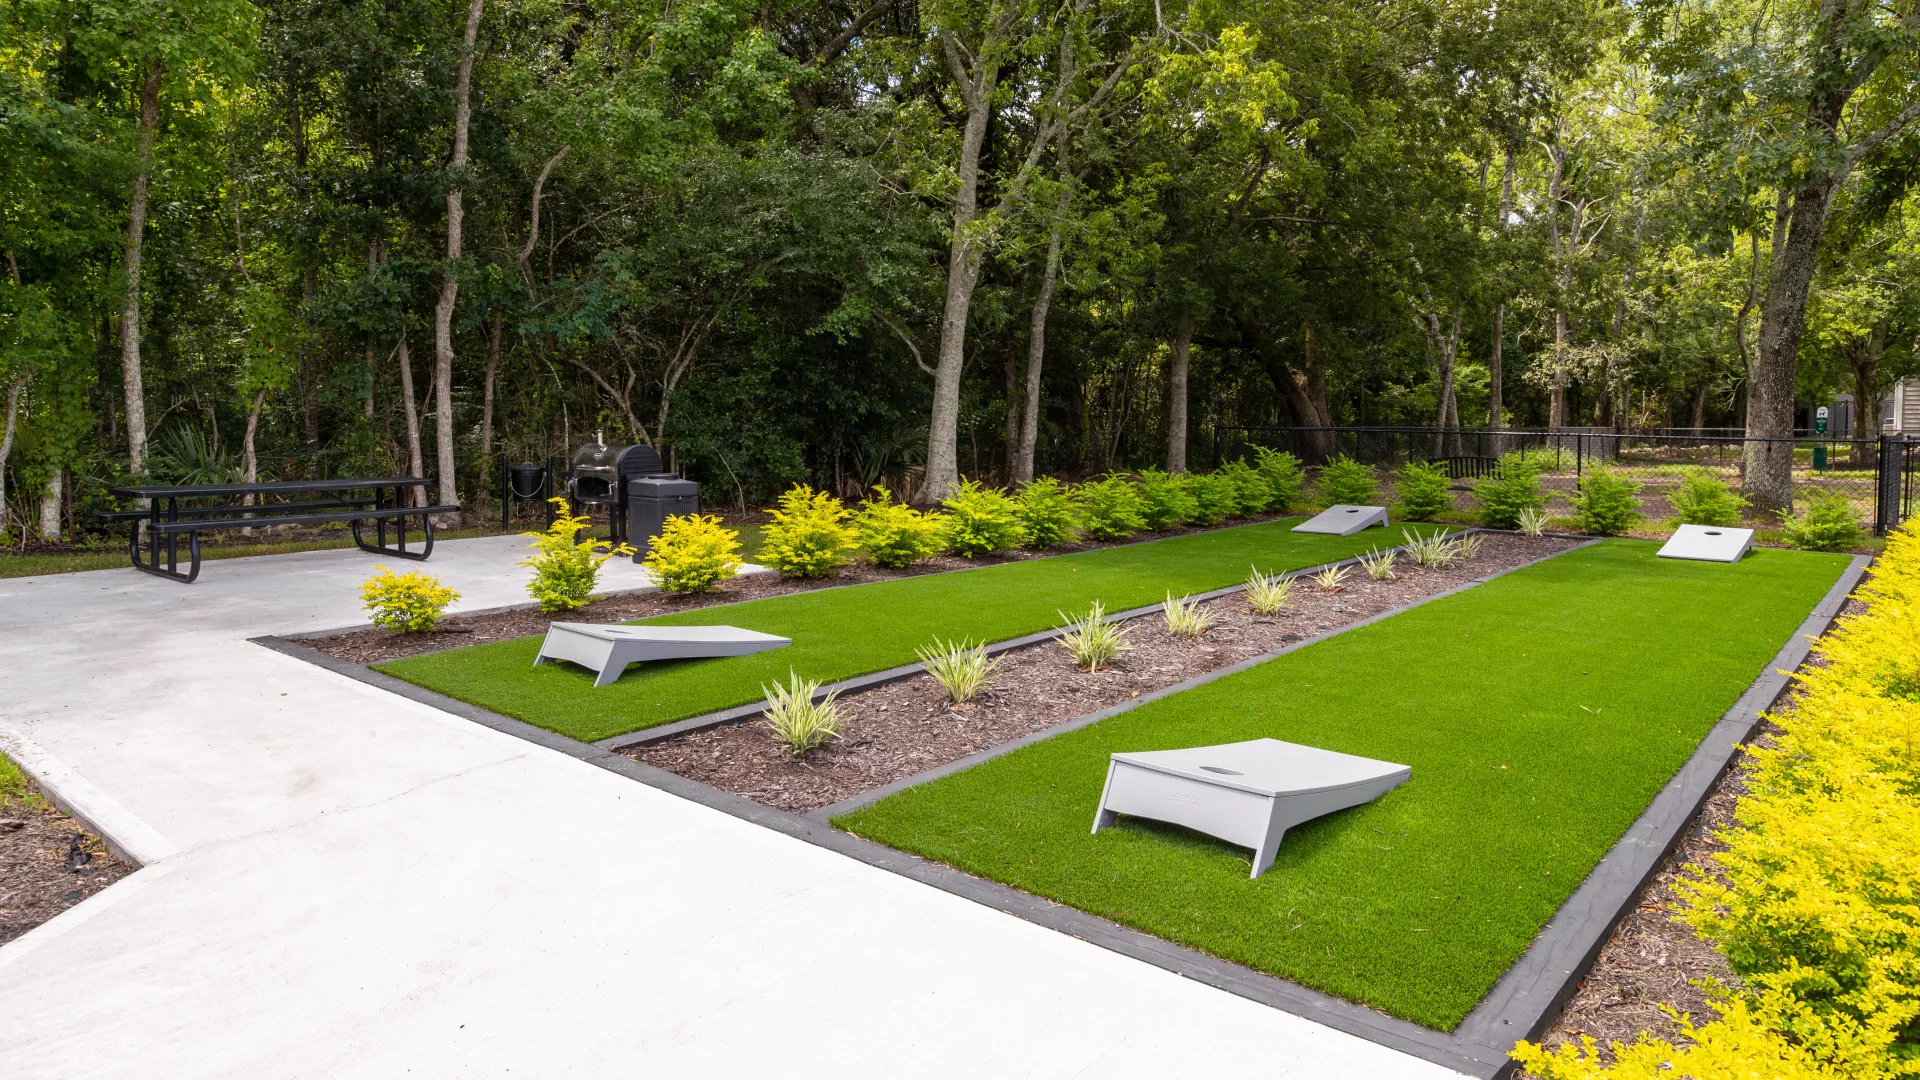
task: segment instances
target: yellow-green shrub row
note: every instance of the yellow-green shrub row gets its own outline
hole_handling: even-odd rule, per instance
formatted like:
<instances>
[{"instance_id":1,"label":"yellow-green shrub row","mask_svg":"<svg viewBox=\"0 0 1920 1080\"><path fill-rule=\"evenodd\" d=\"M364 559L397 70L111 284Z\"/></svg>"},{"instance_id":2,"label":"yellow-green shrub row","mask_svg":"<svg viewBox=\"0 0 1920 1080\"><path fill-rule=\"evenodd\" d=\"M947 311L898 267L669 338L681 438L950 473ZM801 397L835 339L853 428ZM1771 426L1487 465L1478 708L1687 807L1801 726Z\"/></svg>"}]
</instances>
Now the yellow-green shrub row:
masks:
<instances>
[{"instance_id":1,"label":"yellow-green shrub row","mask_svg":"<svg viewBox=\"0 0 1920 1080\"><path fill-rule=\"evenodd\" d=\"M1862 594L1870 609L1847 618L1815 648L1827 665L1803 675L1799 702L1773 720L1783 732L1772 748L1755 750L1748 795L1737 804L1738 827L1724 834L1729 849L1716 857L1725 883L1696 868L1682 886L1685 920L1728 957L1744 988L1715 987L1716 1020L1682 1019L1695 1043L1683 1048L1645 1037L1632 1046L1613 1045L1617 1063L1602 1068L1590 1037L1551 1054L1522 1042L1514 1055L1543 1080L1714 1078L1880 1078L1920 1076L1920 533L1909 527L1895 532Z\"/></svg>"}]
</instances>

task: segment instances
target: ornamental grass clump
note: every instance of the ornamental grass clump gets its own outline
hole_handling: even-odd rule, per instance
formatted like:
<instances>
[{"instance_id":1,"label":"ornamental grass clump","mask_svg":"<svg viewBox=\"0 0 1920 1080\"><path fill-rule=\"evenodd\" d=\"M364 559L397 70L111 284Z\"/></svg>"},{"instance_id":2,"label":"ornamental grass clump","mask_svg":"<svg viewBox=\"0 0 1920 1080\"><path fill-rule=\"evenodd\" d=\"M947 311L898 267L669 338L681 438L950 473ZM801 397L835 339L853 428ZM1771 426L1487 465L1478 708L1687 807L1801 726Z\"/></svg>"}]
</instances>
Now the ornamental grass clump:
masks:
<instances>
[{"instance_id":1,"label":"ornamental grass clump","mask_svg":"<svg viewBox=\"0 0 1920 1080\"><path fill-rule=\"evenodd\" d=\"M1842 492L1822 490L1816 492L1808 499L1805 511L1797 516L1790 510L1781 511L1782 531L1790 544L1801 549L1827 551L1845 551L1858 547L1864 539L1864 533L1850 501Z\"/></svg>"},{"instance_id":2,"label":"ornamental grass clump","mask_svg":"<svg viewBox=\"0 0 1920 1080\"><path fill-rule=\"evenodd\" d=\"M1214 616L1211 611L1200 606L1200 602L1192 597L1175 598L1169 591L1162 605L1163 614L1168 632L1175 637L1190 639L1203 635L1213 624Z\"/></svg>"},{"instance_id":3,"label":"ornamental grass clump","mask_svg":"<svg viewBox=\"0 0 1920 1080\"><path fill-rule=\"evenodd\" d=\"M999 662L988 656L985 642L975 645L969 640L953 643L936 639L931 645L919 647L916 651L924 669L941 684L954 704L966 703L984 690Z\"/></svg>"},{"instance_id":4,"label":"ornamental grass clump","mask_svg":"<svg viewBox=\"0 0 1920 1080\"><path fill-rule=\"evenodd\" d=\"M1139 474L1136 484L1140 499L1140 513L1145 529L1159 531L1181 526L1193 520L1198 509L1193 495L1189 492L1186 477L1169 474L1157 468L1148 468Z\"/></svg>"},{"instance_id":5,"label":"ornamental grass clump","mask_svg":"<svg viewBox=\"0 0 1920 1080\"><path fill-rule=\"evenodd\" d=\"M1429 521L1453 507L1449 477L1437 466L1427 462L1409 462L1398 473L1396 510L1401 518Z\"/></svg>"},{"instance_id":6,"label":"ornamental grass clump","mask_svg":"<svg viewBox=\"0 0 1920 1080\"><path fill-rule=\"evenodd\" d=\"M1257 615L1273 617L1290 604L1294 583L1292 579L1266 576L1250 566L1250 575L1244 584L1243 593L1251 610Z\"/></svg>"},{"instance_id":7,"label":"ornamental grass clump","mask_svg":"<svg viewBox=\"0 0 1920 1080\"><path fill-rule=\"evenodd\" d=\"M571 515L566 498L556 497L550 500L555 506L555 520L544 533L522 534L533 539L534 557L519 563L535 570L527 589L543 612L558 613L576 610L586 605L597 582L598 573L606 561L615 556L631 556L636 550L624 543L617 545L593 538L577 542L578 534L591 528L592 523L588 517Z\"/></svg>"},{"instance_id":8,"label":"ornamental grass clump","mask_svg":"<svg viewBox=\"0 0 1920 1080\"><path fill-rule=\"evenodd\" d=\"M1731 527L1740 525L1743 511L1750 503L1734 492L1727 483L1703 469L1687 470L1681 482L1667 497L1681 523L1717 527Z\"/></svg>"},{"instance_id":9,"label":"ornamental grass clump","mask_svg":"<svg viewBox=\"0 0 1920 1080\"><path fill-rule=\"evenodd\" d=\"M1268 485L1270 496L1270 509L1286 511L1299 502L1305 478L1299 458L1290 453L1256 446L1254 466Z\"/></svg>"},{"instance_id":10,"label":"ornamental grass clump","mask_svg":"<svg viewBox=\"0 0 1920 1080\"><path fill-rule=\"evenodd\" d=\"M1519 531L1524 535L1531 537L1542 537L1551 519L1544 510L1530 507L1522 510L1518 516L1516 524Z\"/></svg>"},{"instance_id":11,"label":"ornamental grass clump","mask_svg":"<svg viewBox=\"0 0 1920 1080\"><path fill-rule=\"evenodd\" d=\"M1372 505L1377 492L1377 481L1370 468L1344 455L1337 455L1322 466L1318 479L1317 492L1318 502L1323 508L1338 505Z\"/></svg>"},{"instance_id":12,"label":"ornamental grass clump","mask_svg":"<svg viewBox=\"0 0 1920 1080\"><path fill-rule=\"evenodd\" d=\"M1026 535L1025 546L1034 550L1044 550L1078 539L1083 514L1079 494L1052 477L1042 477L1027 484L1015 498L1017 518Z\"/></svg>"},{"instance_id":13,"label":"ornamental grass clump","mask_svg":"<svg viewBox=\"0 0 1920 1080\"><path fill-rule=\"evenodd\" d=\"M665 520L661 534L652 540L642 563L662 590L676 594L695 594L709 591L737 575L742 562L739 556L738 531L725 527L718 515L673 515Z\"/></svg>"},{"instance_id":14,"label":"ornamental grass clump","mask_svg":"<svg viewBox=\"0 0 1920 1080\"><path fill-rule=\"evenodd\" d=\"M1422 536L1410 530L1403 530L1404 548L1415 565L1427 569L1443 569L1453 563L1459 556L1459 549L1454 541L1441 534Z\"/></svg>"},{"instance_id":15,"label":"ornamental grass clump","mask_svg":"<svg viewBox=\"0 0 1920 1080\"><path fill-rule=\"evenodd\" d=\"M1139 493L1127 477L1117 474L1111 474L1097 481L1081 484L1077 491L1084 513L1084 524L1087 534L1096 540L1115 541L1129 537L1146 527Z\"/></svg>"},{"instance_id":16,"label":"ornamental grass clump","mask_svg":"<svg viewBox=\"0 0 1920 1080\"><path fill-rule=\"evenodd\" d=\"M1516 452L1504 456L1495 475L1479 480L1472 490L1481 503L1480 514L1482 523L1489 527L1503 529L1521 528L1522 515L1529 510L1544 510L1548 497L1540 481L1539 461L1536 457Z\"/></svg>"},{"instance_id":17,"label":"ornamental grass clump","mask_svg":"<svg viewBox=\"0 0 1920 1080\"><path fill-rule=\"evenodd\" d=\"M764 712L768 726L777 741L798 758L838 737L844 722L844 714L837 702L837 693L830 693L818 702L812 700L820 685L817 681L804 680L790 668L790 683L761 686L766 702Z\"/></svg>"},{"instance_id":18,"label":"ornamental grass clump","mask_svg":"<svg viewBox=\"0 0 1920 1080\"><path fill-rule=\"evenodd\" d=\"M437 629L447 607L461 597L459 593L441 583L438 578L423 571L396 574L388 567L375 565L376 573L363 582L360 593L374 625L396 632L431 632Z\"/></svg>"},{"instance_id":19,"label":"ornamental grass clump","mask_svg":"<svg viewBox=\"0 0 1920 1080\"><path fill-rule=\"evenodd\" d=\"M1368 577L1375 581L1385 581L1394 579L1394 569L1397 552L1392 549L1381 551L1376 549L1358 557Z\"/></svg>"},{"instance_id":20,"label":"ornamental grass clump","mask_svg":"<svg viewBox=\"0 0 1920 1080\"><path fill-rule=\"evenodd\" d=\"M1920 732L1920 554L1920 533L1910 526L1893 533L1870 581L1856 594L1867 606L1814 645L1821 662L1803 666L1791 706L1767 718L1779 729L1771 746L1750 749L1746 791L1707 866L1691 866L1677 886L1679 917L1726 957L1738 983L1707 983L1710 1018L1678 1017L1686 1045L1644 1035L1631 1044L1611 1043L1606 1063L1591 1036L1549 1052L1537 1043L1521 1042L1513 1055L1540 1080L1654 1080L1669 1077L1765 1077L1769 1080L1885 1080L1916 1075L1915 1023L1920 1023Z\"/></svg>"},{"instance_id":21,"label":"ornamental grass clump","mask_svg":"<svg viewBox=\"0 0 1920 1080\"><path fill-rule=\"evenodd\" d=\"M1638 484L1612 468L1598 467L1586 473L1579 481L1577 494L1572 498L1576 521L1583 530L1594 535L1609 536L1624 534L1643 517L1638 508Z\"/></svg>"},{"instance_id":22,"label":"ornamental grass clump","mask_svg":"<svg viewBox=\"0 0 1920 1080\"><path fill-rule=\"evenodd\" d=\"M1262 474L1243 461L1233 461L1216 470L1233 486L1235 499L1234 512L1241 516L1250 516L1265 512L1273 501L1272 491Z\"/></svg>"},{"instance_id":23,"label":"ornamental grass clump","mask_svg":"<svg viewBox=\"0 0 1920 1080\"><path fill-rule=\"evenodd\" d=\"M1215 525L1234 512L1238 499L1238 493L1231 481L1217 473L1191 474L1187 480L1187 490L1194 500L1194 509L1190 519L1195 525Z\"/></svg>"},{"instance_id":24,"label":"ornamental grass clump","mask_svg":"<svg viewBox=\"0 0 1920 1080\"><path fill-rule=\"evenodd\" d=\"M1479 533L1469 533L1459 537L1454 541L1458 558L1464 561L1478 557L1482 550L1484 542L1484 535Z\"/></svg>"},{"instance_id":25,"label":"ornamental grass clump","mask_svg":"<svg viewBox=\"0 0 1920 1080\"><path fill-rule=\"evenodd\" d=\"M780 497L769 522L762 530L762 547L757 560L776 569L784 577L806 579L823 577L849 562L858 542L855 531L843 523L851 514L838 498L827 492L814 490L809 485L797 484Z\"/></svg>"},{"instance_id":26,"label":"ornamental grass clump","mask_svg":"<svg viewBox=\"0 0 1920 1080\"><path fill-rule=\"evenodd\" d=\"M941 517L894 502L891 490L876 484L872 496L862 502L861 509L852 519L852 528L860 546L873 564L893 568L901 568L930 558L946 548L945 523Z\"/></svg>"},{"instance_id":27,"label":"ornamental grass clump","mask_svg":"<svg viewBox=\"0 0 1920 1080\"><path fill-rule=\"evenodd\" d=\"M974 480L963 480L950 489L942 504L947 510L947 540L955 554L968 558L1011 550L1026 542L1026 533L1020 522L1017 505L1004 491L984 486Z\"/></svg>"},{"instance_id":28,"label":"ornamental grass clump","mask_svg":"<svg viewBox=\"0 0 1920 1080\"><path fill-rule=\"evenodd\" d=\"M1095 600L1086 616L1076 619L1059 612L1067 631L1059 640L1078 668L1093 673L1110 664L1123 652L1132 648L1126 641L1126 630L1105 612L1103 604Z\"/></svg>"},{"instance_id":29,"label":"ornamental grass clump","mask_svg":"<svg viewBox=\"0 0 1920 1080\"><path fill-rule=\"evenodd\" d=\"M1331 565L1321 569L1313 575L1316 586L1322 591L1331 593L1340 591L1345 587L1345 583L1350 571L1349 567L1337 565Z\"/></svg>"}]
</instances>

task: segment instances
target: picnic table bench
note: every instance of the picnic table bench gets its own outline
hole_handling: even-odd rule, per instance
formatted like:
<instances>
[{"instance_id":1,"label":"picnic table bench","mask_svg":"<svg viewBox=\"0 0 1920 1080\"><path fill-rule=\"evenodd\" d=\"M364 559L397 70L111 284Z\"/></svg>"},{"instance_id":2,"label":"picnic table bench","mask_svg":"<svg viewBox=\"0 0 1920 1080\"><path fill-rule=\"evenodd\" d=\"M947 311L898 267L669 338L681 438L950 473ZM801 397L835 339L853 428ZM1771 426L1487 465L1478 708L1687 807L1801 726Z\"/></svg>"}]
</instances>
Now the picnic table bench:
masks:
<instances>
[{"instance_id":1,"label":"picnic table bench","mask_svg":"<svg viewBox=\"0 0 1920 1080\"><path fill-rule=\"evenodd\" d=\"M457 505L406 507L407 490L424 487L430 482L420 477L376 477L323 480L217 484L112 487L110 494L124 500L147 500L146 508L101 513L103 522L130 522L129 553L135 569L188 584L197 579L202 559L198 536L201 531L344 522L350 525L355 544L365 551L416 561L428 559L435 539L431 515L458 512ZM423 541L417 552L408 548L408 520L418 517ZM186 537L188 570L178 570L180 538ZM375 525L375 542L369 544L361 531L364 522ZM146 556L143 560L141 534L147 534ZM388 543L389 527L395 531L395 544Z\"/></svg>"}]
</instances>

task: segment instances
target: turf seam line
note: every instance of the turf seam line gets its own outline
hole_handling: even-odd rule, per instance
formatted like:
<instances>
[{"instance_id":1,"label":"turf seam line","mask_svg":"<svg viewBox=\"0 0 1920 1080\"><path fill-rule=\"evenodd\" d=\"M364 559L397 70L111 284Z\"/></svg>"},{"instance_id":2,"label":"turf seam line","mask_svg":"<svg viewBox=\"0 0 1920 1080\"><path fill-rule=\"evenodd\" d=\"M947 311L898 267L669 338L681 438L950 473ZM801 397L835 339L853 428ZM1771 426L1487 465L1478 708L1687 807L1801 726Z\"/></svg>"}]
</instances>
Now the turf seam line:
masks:
<instances>
[{"instance_id":1,"label":"turf seam line","mask_svg":"<svg viewBox=\"0 0 1920 1080\"><path fill-rule=\"evenodd\" d=\"M584 743L326 654L289 637L270 635L249 639L253 643L583 761L648 786L850 858L1217 989L1476 1077L1491 1077L1506 1058L1503 1048L1478 1046L1358 1004L1218 958L1042 898L861 837L808 818L761 804L590 744Z\"/></svg>"},{"instance_id":2,"label":"turf seam line","mask_svg":"<svg viewBox=\"0 0 1920 1080\"><path fill-rule=\"evenodd\" d=\"M1092 725L1147 704L1250 669L1287 654L1489 582L1497 578L1600 543L1596 537L1569 548L1494 573L1354 622L1161 688L950 762L808 812L804 816L824 822L870 805L905 790L962 772L989 760L1042 741Z\"/></svg>"},{"instance_id":3,"label":"turf seam line","mask_svg":"<svg viewBox=\"0 0 1920 1080\"><path fill-rule=\"evenodd\" d=\"M690 733L751 719L764 713L764 702L756 701L593 741L594 746L615 751L651 745ZM829 696L857 692L904 680L925 672L922 664L914 662L825 684L816 689L811 700L820 701ZM989 656L1057 639L1071 628L1062 626L986 645ZM1360 566L1361 555L1268 576L1273 579L1292 580L1313 575L1329 568ZM1153 604L1112 614L1110 618L1117 622L1131 621L1161 611L1162 604ZM1196 601L1210 600L1244 591L1243 583L1189 596ZM1460 536L1483 530L1468 528L1446 534ZM1404 552L1405 544L1390 550Z\"/></svg>"},{"instance_id":4,"label":"turf seam line","mask_svg":"<svg viewBox=\"0 0 1920 1080\"><path fill-rule=\"evenodd\" d=\"M1795 671L1805 662L1815 641L1832 626L1872 560L1857 554L1818 604L1736 702L1708 732L1689 757L1537 935L1531 945L1454 1031L1462 1037L1485 1043L1535 1039L1547 1029L1574 994L1607 941L1680 840L1743 745L1753 737L1762 713L1771 709L1791 687Z\"/></svg>"}]
</instances>

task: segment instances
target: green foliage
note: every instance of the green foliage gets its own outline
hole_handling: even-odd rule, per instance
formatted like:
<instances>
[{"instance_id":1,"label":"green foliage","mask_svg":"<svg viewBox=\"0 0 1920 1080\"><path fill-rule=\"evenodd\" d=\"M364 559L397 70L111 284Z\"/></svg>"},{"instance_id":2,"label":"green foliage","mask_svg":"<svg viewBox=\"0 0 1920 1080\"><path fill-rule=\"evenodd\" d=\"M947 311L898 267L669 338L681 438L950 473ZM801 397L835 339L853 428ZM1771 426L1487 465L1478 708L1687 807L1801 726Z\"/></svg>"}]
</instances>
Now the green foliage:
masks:
<instances>
[{"instance_id":1,"label":"green foliage","mask_svg":"<svg viewBox=\"0 0 1920 1080\"><path fill-rule=\"evenodd\" d=\"M1517 526L1518 530L1526 536L1535 537L1543 536L1550 521L1550 516L1542 510L1529 507L1521 511Z\"/></svg>"},{"instance_id":2,"label":"green foliage","mask_svg":"<svg viewBox=\"0 0 1920 1080\"><path fill-rule=\"evenodd\" d=\"M782 576L802 579L824 577L850 561L850 553L858 544L854 530L843 524L850 513L837 497L823 491L817 492L808 485L798 484L782 495L762 531L762 548L755 558L779 571Z\"/></svg>"},{"instance_id":3,"label":"green foliage","mask_svg":"<svg viewBox=\"0 0 1920 1080\"><path fill-rule=\"evenodd\" d=\"M986 643L974 644L969 640L946 642L936 639L931 645L920 647L916 652L924 669L942 685L953 703L960 704L970 700L984 690L999 661L988 657Z\"/></svg>"},{"instance_id":4,"label":"green foliage","mask_svg":"<svg viewBox=\"0 0 1920 1080\"><path fill-rule=\"evenodd\" d=\"M1189 491L1186 478L1169 474L1157 468L1148 468L1139 474L1136 485L1140 498L1140 513L1146 529L1158 531L1177 527L1195 519L1198 509L1194 496Z\"/></svg>"},{"instance_id":5,"label":"green foliage","mask_svg":"<svg viewBox=\"0 0 1920 1080\"><path fill-rule=\"evenodd\" d=\"M1212 626L1215 617L1210 610L1201 606L1199 601L1191 597L1175 598L1170 591L1163 602L1162 609L1167 631L1174 637L1191 639L1201 636Z\"/></svg>"},{"instance_id":6,"label":"green foliage","mask_svg":"<svg viewBox=\"0 0 1920 1080\"><path fill-rule=\"evenodd\" d=\"M1234 512L1239 495L1230 479L1215 473L1188 475L1185 488L1195 503L1190 519L1193 524L1205 526L1215 525Z\"/></svg>"},{"instance_id":7,"label":"green foliage","mask_svg":"<svg viewBox=\"0 0 1920 1080\"><path fill-rule=\"evenodd\" d=\"M373 624L394 632L430 632L437 629L446 608L461 596L458 592L442 584L437 577L423 571L396 574L386 566L375 566L377 572L362 583L361 595Z\"/></svg>"},{"instance_id":8,"label":"green foliage","mask_svg":"<svg viewBox=\"0 0 1920 1080\"><path fill-rule=\"evenodd\" d=\"M1410 530L1403 530L1404 550L1415 565L1429 569L1442 569L1450 565L1463 554L1459 542L1437 532L1422 536Z\"/></svg>"},{"instance_id":9,"label":"green foliage","mask_svg":"<svg viewBox=\"0 0 1920 1080\"><path fill-rule=\"evenodd\" d=\"M798 758L838 737L844 724L844 714L837 702L837 693L831 693L818 701L813 700L819 686L819 682L806 680L790 669L788 684L761 685L765 700L765 721L777 742Z\"/></svg>"},{"instance_id":10,"label":"green foliage","mask_svg":"<svg viewBox=\"0 0 1920 1080\"><path fill-rule=\"evenodd\" d=\"M1623 534L1643 517L1638 508L1638 484L1612 468L1598 467L1590 470L1580 479L1577 493L1573 498L1576 519L1583 530L1594 535L1607 536Z\"/></svg>"},{"instance_id":11,"label":"green foliage","mask_svg":"<svg viewBox=\"0 0 1920 1080\"><path fill-rule=\"evenodd\" d=\"M1321 507L1337 505L1372 505L1376 496L1377 484L1375 476L1370 468L1344 455L1336 455L1323 466L1318 477L1317 494Z\"/></svg>"},{"instance_id":12,"label":"green foliage","mask_svg":"<svg viewBox=\"0 0 1920 1080\"><path fill-rule=\"evenodd\" d=\"M1127 642L1127 630L1107 614L1102 603L1096 600L1084 616L1075 618L1059 613L1066 631L1059 640L1077 666L1086 672L1094 672L1111 663L1131 647Z\"/></svg>"},{"instance_id":13,"label":"green foliage","mask_svg":"<svg viewBox=\"0 0 1920 1080\"><path fill-rule=\"evenodd\" d=\"M945 522L938 516L893 502L892 494L885 486L875 485L873 496L862 503L862 508L852 521L860 545L874 564L894 568L900 568L931 557L946 548Z\"/></svg>"},{"instance_id":14,"label":"green foliage","mask_svg":"<svg viewBox=\"0 0 1920 1080\"><path fill-rule=\"evenodd\" d=\"M1689 469L1680 484L1668 494L1668 498L1681 523L1709 526L1731 527L1740 525L1742 511L1749 502L1738 495L1722 480L1705 470Z\"/></svg>"},{"instance_id":15,"label":"green foliage","mask_svg":"<svg viewBox=\"0 0 1920 1080\"><path fill-rule=\"evenodd\" d=\"M1045 550L1077 539L1082 515L1081 495L1052 477L1043 476L1026 485L1016 498L1018 519L1026 535L1025 546L1037 550Z\"/></svg>"},{"instance_id":16,"label":"green foliage","mask_svg":"<svg viewBox=\"0 0 1920 1080\"><path fill-rule=\"evenodd\" d=\"M1438 466L1425 462L1410 462L1399 470L1397 489L1397 512L1400 517L1414 520L1429 521L1453 507L1449 478Z\"/></svg>"},{"instance_id":17,"label":"green foliage","mask_svg":"<svg viewBox=\"0 0 1920 1080\"><path fill-rule=\"evenodd\" d=\"M949 545L956 554L968 558L1005 551L1019 546L1026 541L1026 532L1020 522L1019 509L1014 500L1001 490L984 486L973 480L963 480L953 488L942 504L947 510L947 536Z\"/></svg>"},{"instance_id":18,"label":"green foliage","mask_svg":"<svg viewBox=\"0 0 1920 1080\"><path fill-rule=\"evenodd\" d=\"M1375 581L1386 581L1395 578L1394 570L1397 554L1395 548L1383 551L1375 550L1359 556L1360 562L1368 577Z\"/></svg>"},{"instance_id":19,"label":"green foliage","mask_svg":"<svg viewBox=\"0 0 1920 1080\"><path fill-rule=\"evenodd\" d=\"M1547 500L1547 495L1539 480L1539 473L1535 462L1520 454L1508 454L1502 458L1497 475L1480 479L1474 486L1473 492L1480 502L1482 523L1490 528L1515 529L1521 526L1523 512L1544 510Z\"/></svg>"},{"instance_id":20,"label":"green foliage","mask_svg":"<svg viewBox=\"0 0 1920 1080\"><path fill-rule=\"evenodd\" d=\"M1251 516L1266 511L1273 501L1272 490L1261 473L1242 461L1235 461L1222 466L1218 471L1233 487L1235 495L1235 513L1244 516Z\"/></svg>"},{"instance_id":21,"label":"green foliage","mask_svg":"<svg viewBox=\"0 0 1920 1080\"><path fill-rule=\"evenodd\" d=\"M527 590L544 612L555 613L577 610L588 603L601 567L610 557L634 554L634 549L625 544L614 546L605 541L592 538L576 542L577 534L591 529L592 523L588 517L572 515L566 499L555 497L549 501L556 507L554 521L546 532L522 534L533 539L534 556L518 565L533 567L534 573Z\"/></svg>"},{"instance_id":22,"label":"green foliage","mask_svg":"<svg viewBox=\"0 0 1920 1080\"><path fill-rule=\"evenodd\" d=\"M1826 551L1846 551L1857 547L1863 542L1865 533L1851 503L1843 493L1830 490L1817 490L1807 499L1805 512L1797 515L1790 511L1781 511L1782 531L1790 544L1800 549Z\"/></svg>"},{"instance_id":23,"label":"green foliage","mask_svg":"<svg viewBox=\"0 0 1920 1080\"><path fill-rule=\"evenodd\" d=\"M1145 527L1142 498L1134 485L1126 476L1111 474L1097 481L1081 485L1077 491L1084 510L1085 530L1094 540L1115 541L1131 536Z\"/></svg>"},{"instance_id":24,"label":"green foliage","mask_svg":"<svg viewBox=\"0 0 1920 1080\"><path fill-rule=\"evenodd\" d=\"M1295 582L1290 578L1270 577L1261 573L1256 569L1250 568L1250 575L1245 583L1243 593L1252 611L1260 616L1273 616L1289 605Z\"/></svg>"},{"instance_id":25,"label":"green foliage","mask_svg":"<svg viewBox=\"0 0 1920 1080\"><path fill-rule=\"evenodd\" d=\"M666 519L660 535L651 542L642 563L665 592L680 594L706 592L736 575L741 564L737 531L725 527L717 515L676 515Z\"/></svg>"},{"instance_id":26,"label":"green foliage","mask_svg":"<svg viewBox=\"0 0 1920 1080\"><path fill-rule=\"evenodd\" d=\"M1305 478L1300 460L1291 453L1260 446L1255 448L1256 461L1255 466L1268 485L1271 509L1285 511L1298 503Z\"/></svg>"}]
</instances>

